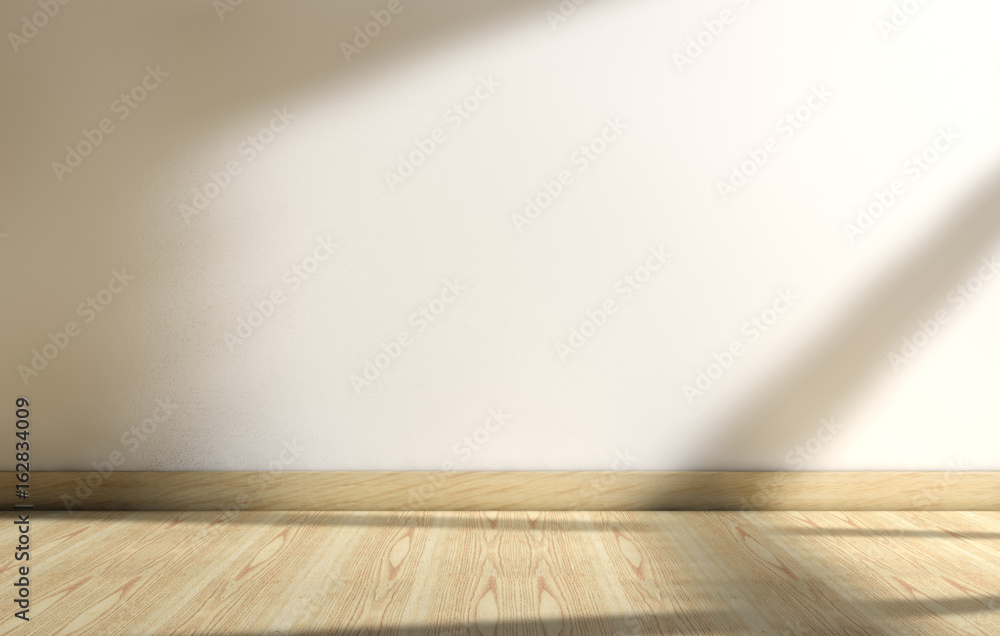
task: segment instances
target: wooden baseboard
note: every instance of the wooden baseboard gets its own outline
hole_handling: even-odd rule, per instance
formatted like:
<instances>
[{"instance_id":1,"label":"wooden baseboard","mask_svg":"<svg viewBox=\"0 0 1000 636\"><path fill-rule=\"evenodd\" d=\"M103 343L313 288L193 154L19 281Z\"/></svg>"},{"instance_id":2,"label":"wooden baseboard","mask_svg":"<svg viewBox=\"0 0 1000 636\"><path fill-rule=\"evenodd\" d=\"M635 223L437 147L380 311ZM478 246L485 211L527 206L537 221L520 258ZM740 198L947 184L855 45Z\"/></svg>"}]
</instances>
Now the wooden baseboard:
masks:
<instances>
[{"instance_id":1,"label":"wooden baseboard","mask_svg":"<svg viewBox=\"0 0 1000 636\"><path fill-rule=\"evenodd\" d=\"M568 510L1000 510L1000 472L947 471L909 472L839 472L587 471L278 471L230 472L198 471L190 472L32 472L29 500L15 499L14 473L1 473L0 506L9 510L16 503L29 503L39 510Z\"/></svg>"}]
</instances>

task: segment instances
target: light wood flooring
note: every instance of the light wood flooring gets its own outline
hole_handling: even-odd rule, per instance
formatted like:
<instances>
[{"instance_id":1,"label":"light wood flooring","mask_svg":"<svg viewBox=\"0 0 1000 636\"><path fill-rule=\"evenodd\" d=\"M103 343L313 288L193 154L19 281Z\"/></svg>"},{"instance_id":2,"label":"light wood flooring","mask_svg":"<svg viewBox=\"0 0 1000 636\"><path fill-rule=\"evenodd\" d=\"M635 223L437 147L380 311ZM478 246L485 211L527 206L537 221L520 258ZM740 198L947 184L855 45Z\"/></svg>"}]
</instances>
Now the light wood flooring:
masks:
<instances>
[{"instance_id":1,"label":"light wood flooring","mask_svg":"<svg viewBox=\"0 0 1000 636\"><path fill-rule=\"evenodd\" d=\"M31 622L14 619L15 542L15 513L0 513L0 607L0 634L91 635L213 634L236 636L271 634L370 636L402 634L476 635L803 634L971 634L1000 635L1000 512L265 512L34 512L30 515Z\"/></svg>"}]
</instances>

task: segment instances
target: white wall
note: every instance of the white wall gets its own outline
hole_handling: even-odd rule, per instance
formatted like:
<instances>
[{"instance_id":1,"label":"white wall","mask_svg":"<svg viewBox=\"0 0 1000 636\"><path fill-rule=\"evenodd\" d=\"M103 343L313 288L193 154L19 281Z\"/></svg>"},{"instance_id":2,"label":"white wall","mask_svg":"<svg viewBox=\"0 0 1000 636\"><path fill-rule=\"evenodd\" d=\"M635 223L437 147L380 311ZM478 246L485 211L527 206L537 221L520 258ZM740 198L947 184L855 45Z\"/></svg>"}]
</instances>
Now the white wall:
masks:
<instances>
[{"instance_id":1,"label":"white wall","mask_svg":"<svg viewBox=\"0 0 1000 636\"><path fill-rule=\"evenodd\" d=\"M4 293L2 394L11 433L16 396L32 401L32 468L88 470L112 457L127 470L288 469L1000 469L1000 332L1000 277L978 284L960 302L956 286L971 284L983 257L1000 256L1000 200L993 188L1000 165L1000 43L994 35L1000 7L990 2L901 2L897 31L879 31L894 15L893 2L675 2L590 0L553 26L556 0L410 2L348 63L341 45L389 2L267 2L248 0L223 14L210 0L139 2L70 2L21 41L9 35L0 59L3 86L0 281ZM224 338L276 289L285 299L247 340L230 348ZM412 339L370 385L356 389L351 379L403 330ZM896 179L901 195L854 241L844 227ZM888 355L938 311L948 322L894 370ZM412 175L390 188L385 174L435 133L440 143ZM565 170L566 187L550 206L518 231L515 216ZM569 356L556 347L608 300L616 311ZM727 198L718 191L733 169L766 143L768 160ZM104 120L108 133L71 173L52 167ZM240 170L196 216L184 208L228 162ZM0 27L17 35L40 5L22 0L0 4ZM106 287L114 269L134 277L98 314L77 306ZM293 117L259 153L240 145L272 122L274 108ZM670 255L628 298L620 286L659 248ZM80 330L46 365L32 356L72 320ZM289 273L328 239L338 245L306 280ZM603 134L612 140L592 163L574 154ZM149 92L134 109L115 102L145 79ZM709 27L719 31L691 61L678 58ZM718 376L700 397L685 397L702 370ZM708 367L736 342L744 348L728 369ZM925 171L910 160L937 141L940 151ZM468 119L455 119L453 105L479 90ZM781 293L796 297L785 313L765 314ZM775 322L756 338L747 323L762 314ZM443 311L432 323L410 318L421 306ZM804 104L800 127L778 124Z\"/></svg>"}]
</instances>

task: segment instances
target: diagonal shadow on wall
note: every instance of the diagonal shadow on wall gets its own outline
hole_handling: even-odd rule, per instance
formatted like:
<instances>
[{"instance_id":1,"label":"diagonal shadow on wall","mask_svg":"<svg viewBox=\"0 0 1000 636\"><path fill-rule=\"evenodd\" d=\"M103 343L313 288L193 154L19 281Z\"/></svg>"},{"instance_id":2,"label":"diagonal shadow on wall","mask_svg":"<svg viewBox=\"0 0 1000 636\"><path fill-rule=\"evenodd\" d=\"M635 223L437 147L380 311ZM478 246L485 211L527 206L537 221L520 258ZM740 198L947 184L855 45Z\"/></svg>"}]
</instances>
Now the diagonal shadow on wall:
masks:
<instances>
[{"instance_id":1,"label":"diagonal shadow on wall","mask_svg":"<svg viewBox=\"0 0 1000 636\"><path fill-rule=\"evenodd\" d=\"M982 187L955 204L946 226L930 241L912 250L899 264L872 287L870 292L832 329L767 382L765 389L733 409L724 421L710 425L720 432L702 447L698 460L706 470L728 465L733 470L761 470L761 466L731 467L733 456L768 457L772 465L766 469L781 468L789 446L814 434L822 418L829 416L866 385L888 369L887 352L900 350L901 337L910 335L918 328L917 321L927 319L945 305L949 290L977 272L1000 236L1000 179L995 173ZM942 422L942 435L948 423Z\"/></svg>"}]
</instances>

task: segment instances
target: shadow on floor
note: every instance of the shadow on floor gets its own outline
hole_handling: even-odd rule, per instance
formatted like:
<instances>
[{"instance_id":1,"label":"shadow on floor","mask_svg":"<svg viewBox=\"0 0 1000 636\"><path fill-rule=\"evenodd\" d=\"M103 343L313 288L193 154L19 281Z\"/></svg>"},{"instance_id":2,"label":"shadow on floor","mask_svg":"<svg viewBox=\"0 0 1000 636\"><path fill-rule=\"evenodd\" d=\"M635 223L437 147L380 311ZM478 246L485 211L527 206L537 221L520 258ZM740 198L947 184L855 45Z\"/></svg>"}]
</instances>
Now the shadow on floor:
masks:
<instances>
[{"instance_id":1,"label":"shadow on floor","mask_svg":"<svg viewBox=\"0 0 1000 636\"><path fill-rule=\"evenodd\" d=\"M606 636L638 636L648 634L744 634L751 617L740 615L730 610L702 610L677 613L651 612L637 615L619 614L604 614L587 617L567 617L563 619L508 619L476 628L472 625L459 623L386 625L354 628L320 628L294 629L282 633L292 636L358 636L428 634L440 636L476 636L483 634L519 636L531 634L598 634ZM862 601L852 602L851 607L857 611L854 621L819 617L808 612L789 612L779 620L774 619L775 608L757 607L758 614L770 616L769 624L783 623L779 631L760 632L778 636L797 636L809 634L828 634L832 636L896 636L910 633L901 625L876 623L876 617L895 616L903 619L935 616L940 618L995 611L996 599L983 596L929 598L911 601L897 600ZM949 633L946 625L952 625L956 633L962 633L954 622L941 620L942 634ZM258 632L227 632L226 636L259 636Z\"/></svg>"}]
</instances>

